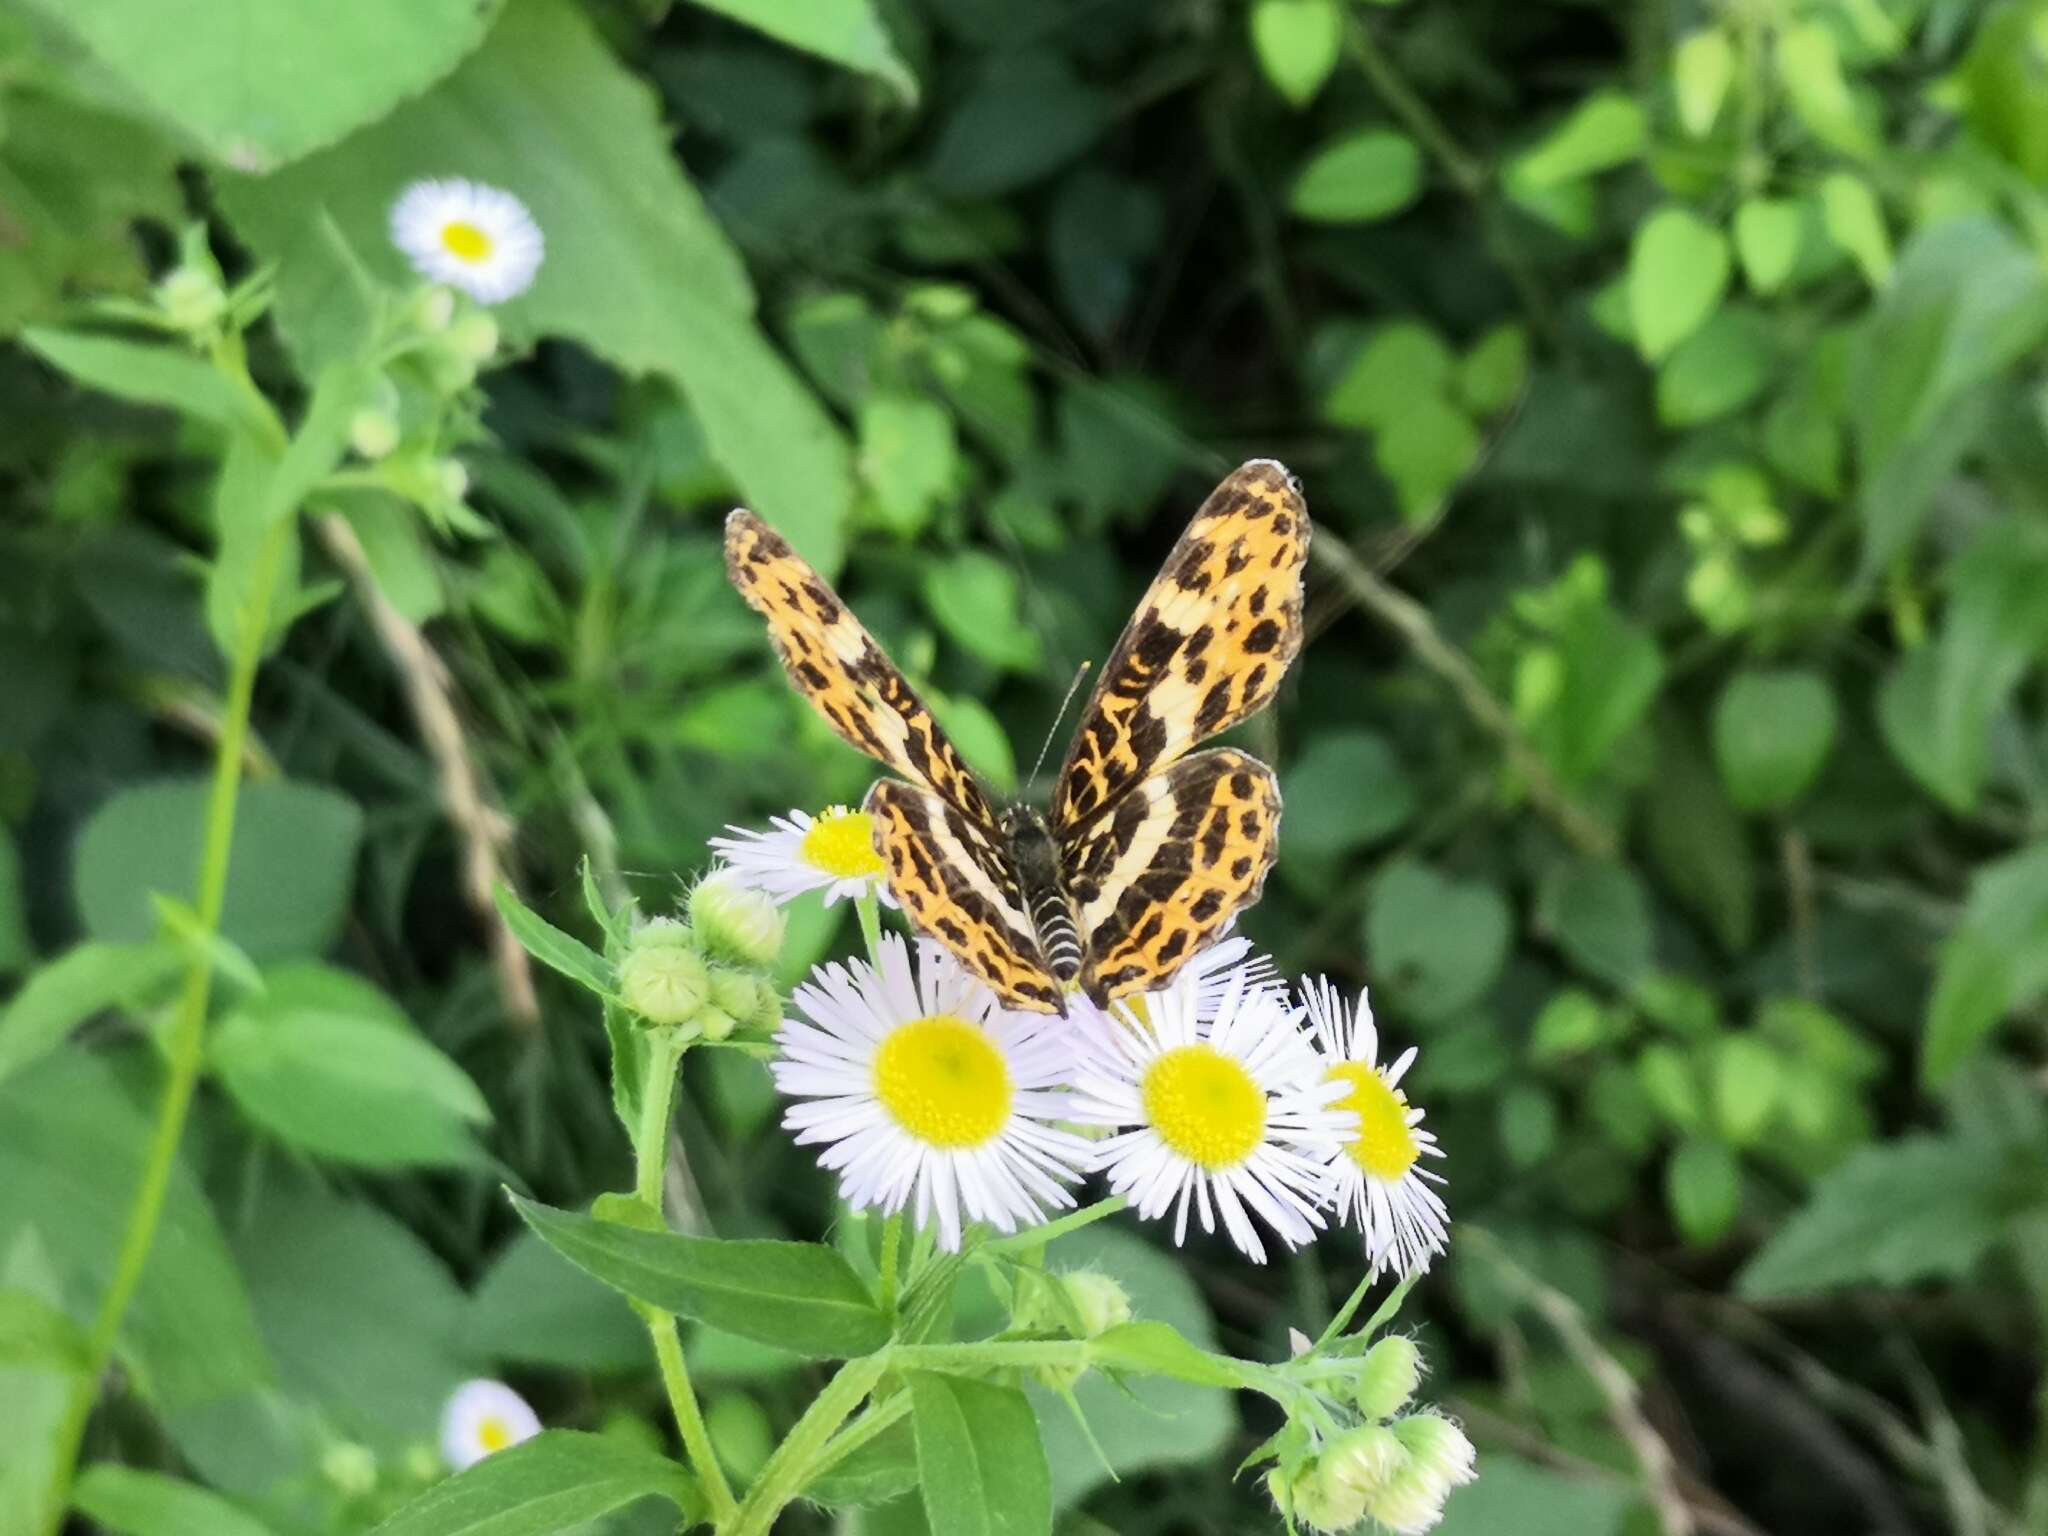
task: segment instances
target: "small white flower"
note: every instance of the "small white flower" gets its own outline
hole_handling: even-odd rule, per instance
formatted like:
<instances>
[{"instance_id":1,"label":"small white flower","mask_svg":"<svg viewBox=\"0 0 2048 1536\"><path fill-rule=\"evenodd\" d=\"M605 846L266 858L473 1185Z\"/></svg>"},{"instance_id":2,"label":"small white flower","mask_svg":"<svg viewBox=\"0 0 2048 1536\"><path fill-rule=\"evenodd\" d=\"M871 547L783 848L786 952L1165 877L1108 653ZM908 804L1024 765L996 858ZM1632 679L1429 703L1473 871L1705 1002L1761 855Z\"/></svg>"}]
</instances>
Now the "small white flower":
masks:
<instances>
[{"instance_id":1,"label":"small white flower","mask_svg":"<svg viewBox=\"0 0 2048 1536\"><path fill-rule=\"evenodd\" d=\"M499 304L524 292L532 283L546 253L543 233L524 204L509 192L459 178L421 180L409 186L392 206L390 237L422 277L463 290L484 304Z\"/></svg>"},{"instance_id":2,"label":"small white flower","mask_svg":"<svg viewBox=\"0 0 2048 1536\"><path fill-rule=\"evenodd\" d=\"M957 1251L964 1221L980 1221L1008 1233L1044 1220L1047 1208L1074 1204L1064 1184L1078 1182L1090 1149L1081 1139L1052 1125L1067 1113L1062 1092L1074 1056L1070 1027L1064 1019L1005 1010L991 991L935 944L919 940L915 963L901 937L882 938L879 971L859 961L818 967L790 1001L803 1020L789 1019L777 1037L782 1054L772 1069L777 1088L797 1100L782 1122L800 1144L825 1143L819 1163L839 1175L841 1194L855 1210L874 1207L892 1214L909 1206L918 1227L936 1227L941 1248Z\"/></svg>"},{"instance_id":3,"label":"small white flower","mask_svg":"<svg viewBox=\"0 0 2048 1536\"><path fill-rule=\"evenodd\" d=\"M518 1393L504 1383L489 1379L472 1379L458 1386L444 1407L441 1419L441 1450L448 1465L459 1472L494 1453L533 1437L543 1427L534 1411Z\"/></svg>"},{"instance_id":4,"label":"small white flower","mask_svg":"<svg viewBox=\"0 0 2048 1536\"><path fill-rule=\"evenodd\" d=\"M1097 1147L1096 1166L1145 1219L1175 1210L1175 1242L1183 1242L1191 1203L1205 1231L1214 1231L1217 1211L1231 1240L1254 1262L1264 1262L1265 1249L1250 1218L1254 1213L1290 1247L1313 1240L1330 1192L1328 1167L1354 1122L1331 1105L1344 1089L1327 1081L1285 992L1260 982L1250 968L1226 971L1220 996L1205 1004L1200 981L1147 995L1145 1019L1121 1003L1091 1040L1077 1071L1073 1120L1123 1129Z\"/></svg>"},{"instance_id":5,"label":"small white flower","mask_svg":"<svg viewBox=\"0 0 2048 1536\"><path fill-rule=\"evenodd\" d=\"M834 805L815 818L800 809L770 819L774 830L763 832L728 826L734 836L710 838L710 846L719 852L744 883L783 904L810 891L823 891L826 905L872 893L890 908L898 905L887 883L885 866L874 845L874 819L869 813Z\"/></svg>"},{"instance_id":6,"label":"small white flower","mask_svg":"<svg viewBox=\"0 0 2048 1536\"><path fill-rule=\"evenodd\" d=\"M1349 1088L1337 1105L1356 1114L1358 1127L1333 1165L1338 1219L1358 1226L1364 1234L1367 1256L1376 1271L1384 1266L1403 1276L1421 1272L1447 1245L1448 1214L1443 1200L1430 1184L1444 1184L1444 1178L1419 1166L1423 1158L1444 1156L1433 1135L1421 1128L1424 1112L1410 1104L1398 1086L1418 1054L1412 1046L1387 1068L1377 1064L1377 1034L1366 993L1361 991L1355 1013L1325 977L1303 983L1304 1002L1328 1080Z\"/></svg>"}]
</instances>

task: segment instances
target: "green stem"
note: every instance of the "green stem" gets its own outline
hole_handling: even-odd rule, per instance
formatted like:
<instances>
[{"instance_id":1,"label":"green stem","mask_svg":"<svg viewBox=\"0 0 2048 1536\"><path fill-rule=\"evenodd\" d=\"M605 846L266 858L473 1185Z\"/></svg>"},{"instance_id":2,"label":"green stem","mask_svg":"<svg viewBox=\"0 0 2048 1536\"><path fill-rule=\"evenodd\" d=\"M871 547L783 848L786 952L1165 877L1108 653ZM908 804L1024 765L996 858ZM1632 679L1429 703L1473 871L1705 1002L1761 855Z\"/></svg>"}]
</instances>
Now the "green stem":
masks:
<instances>
[{"instance_id":1,"label":"green stem","mask_svg":"<svg viewBox=\"0 0 2048 1536\"><path fill-rule=\"evenodd\" d=\"M54 1534L63 1524L75 1468L100 1381L112 1357L125 1316L144 1275L175 1169L184 1126L201 1072L213 972L210 942L200 943L186 979L171 1034L168 1071L150 1147L109 1286L89 1335L85 1367L75 1382L59 1426L44 1530ZM197 906L201 935L207 942L218 934L225 895L255 681L269 627L273 599L294 525L289 515L281 519L264 535L237 629L207 811Z\"/></svg>"},{"instance_id":2,"label":"green stem","mask_svg":"<svg viewBox=\"0 0 2048 1536\"><path fill-rule=\"evenodd\" d=\"M886 1350L845 1364L810 1405L765 1464L729 1525L719 1522L720 1536L768 1536L779 1513L807 1487L832 1436L867 1396L891 1365L894 1351Z\"/></svg>"},{"instance_id":3,"label":"green stem","mask_svg":"<svg viewBox=\"0 0 2048 1536\"><path fill-rule=\"evenodd\" d=\"M881 1309L892 1327L896 1319L899 1263L903 1218L900 1211L887 1217L884 1222L879 1263Z\"/></svg>"},{"instance_id":4,"label":"green stem","mask_svg":"<svg viewBox=\"0 0 2048 1536\"><path fill-rule=\"evenodd\" d=\"M986 1242L982 1250L989 1253L1004 1253L1041 1247L1074 1231L1122 1211L1128 1207L1128 1200L1120 1196L1111 1196L1040 1226Z\"/></svg>"},{"instance_id":5,"label":"green stem","mask_svg":"<svg viewBox=\"0 0 2048 1536\"><path fill-rule=\"evenodd\" d=\"M879 970L881 964L880 951L881 933L878 900L870 890L856 898L856 908L870 965Z\"/></svg>"},{"instance_id":6,"label":"green stem","mask_svg":"<svg viewBox=\"0 0 2048 1536\"><path fill-rule=\"evenodd\" d=\"M634 1306L648 1329L671 1408L688 1459L707 1497L713 1522L720 1525L734 1513L737 1503L718 1461L690 1379L675 1317L657 1308L637 1301ZM650 1031L648 1069L634 1142L636 1198L660 1216L669 1132L680 1061L688 1045L671 1028Z\"/></svg>"},{"instance_id":7,"label":"green stem","mask_svg":"<svg viewBox=\"0 0 2048 1536\"><path fill-rule=\"evenodd\" d=\"M861 1416L830 1440L813 1460L802 1487L806 1487L898 1422L910 1412L912 1401L907 1391L898 1391L892 1396L876 1400Z\"/></svg>"},{"instance_id":8,"label":"green stem","mask_svg":"<svg viewBox=\"0 0 2048 1536\"><path fill-rule=\"evenodd\" d=\"M1349 51L1386 107L1434 156L1463 194L1476 201L1482 200L1488 177L1484 165L1460 146L1450 132L1382 50L1366 24L1356 17L1346 16L1345 41Z\"/></svg>"}]
</instances>

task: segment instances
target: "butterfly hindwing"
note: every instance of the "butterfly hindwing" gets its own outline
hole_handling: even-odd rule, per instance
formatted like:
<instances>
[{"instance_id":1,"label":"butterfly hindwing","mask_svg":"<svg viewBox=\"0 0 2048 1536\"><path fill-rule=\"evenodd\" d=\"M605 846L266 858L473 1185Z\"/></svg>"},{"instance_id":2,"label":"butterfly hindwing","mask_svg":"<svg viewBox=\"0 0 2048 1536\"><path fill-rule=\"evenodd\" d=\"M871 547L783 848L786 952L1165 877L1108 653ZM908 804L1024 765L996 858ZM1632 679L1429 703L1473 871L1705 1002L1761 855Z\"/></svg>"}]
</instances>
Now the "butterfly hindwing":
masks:
<instances>
[{"instance_id":1,"label":"butterfly hindwing","mask_svg":"<svg viewBox=\"0 0 2048 1536\"><path fill-rule=\"evenodd\" d=\"M870 789L865 808L875 819L876 846L889 872L891 888L914 925L946 946L969 970L993 988L1011 1006L1039 1012L1057 1012L1062 1006L1062 988L1045 968L1014 867L1002 844L936 795L899 781L881 780Z\"/></svg>"},{"instance_id":2,"label":"butterfly hindwing","mask_svg":"<svg viewBox=\"0 0 2048 1536\"><path fill-rule=\"evenodd\" d=\"M1310 529L1298 482L1276 461L1254 459L1225 479L1199 509L1147 592L1101 673L1056 784L1050 818L1055 837L1067 836L1106 812L1135 784L1177 760L1203 741L1248 717L1270 700L1302 644L1302 580Z\"/></svg>"},{"instance_id":3,"label":"butterfly hindwing","mask_svg":"<svg viewBox=\"0 0 2048 1536\"><path fill-rule=\"evenodd\" d=\"M1063 851L1063 872L1089 961L1082 982L1100 1002L1162 986L1225 929L1239 912L1256 900L1273 861L1281 807L1277 780L1263 764L1235 749L1217 749L1193 755L1142 781Z\"/></svg>"},{"instance_id":4,"label":"butterfly hindwing","mask_svg":"<svg viewBox=\"0 0 2048 1536\"><path fill-rule=\"evenodd\" d=\"M745 601L765 619L774 645L792 681L833 729L851 745L933 792L991 833L995 823L977 781L910 684L822 577L780 535L750 512L736 509L726 521L725 546L728 574Z\"/></svg>"}]
</instances>

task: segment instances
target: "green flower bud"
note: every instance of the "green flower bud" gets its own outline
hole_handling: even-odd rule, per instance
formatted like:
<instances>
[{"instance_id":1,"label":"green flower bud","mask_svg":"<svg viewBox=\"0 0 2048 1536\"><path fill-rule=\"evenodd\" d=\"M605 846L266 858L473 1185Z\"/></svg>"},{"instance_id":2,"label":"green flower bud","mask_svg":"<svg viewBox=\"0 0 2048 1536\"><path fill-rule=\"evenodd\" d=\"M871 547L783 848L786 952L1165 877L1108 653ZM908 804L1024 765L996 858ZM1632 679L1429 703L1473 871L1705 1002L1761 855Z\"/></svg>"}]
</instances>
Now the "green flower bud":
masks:
<instances>
[{"instance_id":1,"label":"green flower bud","mask_svg":"<svg viewBox=\"0 0 2048 1536\"><path fill-rule=\"evenodd\" d=\"M787 917L768 896L744 886L732 871L720 869L700 881L689 896L689 910L694 925L706 949L714 955L750 966L771 966L780 951L786 931Z\"/></svg>"},{"instance_id":2,"label":"green flower bud","mask_svg":"<svg viewBox=\"0 0 2048 1536\"><path fill-rule=\"evenodd\" d=\"M355 412L351 419L349 433L351 446L358 456L369 461L381 460L395 451L401 440L400 425L393 415L378 407L366 407Z\"/></svg>"},{"instance_id":3,"label":"green flower bud","mask_svg":"<svg viewBox=\"0 0 2048 1536\"><path fill-rule=\"evenodd\" d=\"M1371 1420L1390 1419L1405 1406L1419 1385L1421 1376L1421 1354L1412 1340L1398 1336L1389 1336L1376 1342L1365 1356L1355 1383L1356 1402L1360 1412Z\"/></svg>"},{"instance_id":4,"label":"green flower bud","mask_svg":"<svg viewBox=\"0 0 2048 1536\"><path fill-rule=\"evenodd\" d=\"M710 1000L711 978L708 965L692 943L689 928L676 920L663 918L650 921L634 934L620 968L621 994L627 1006L653 1025L680 1025L694 1022Z\"/></svg>"},{"instance_id":5,"label":"green flower bud","mask_svg":"<svg viewBox=\"0 0 2048 1536\"><path fill-rule=\"evenodd\" d=\"M499 328L492 317L480 311L472 310L463 315L452 327L447 338L453 351L474 366L489 362L496 354L500 340Z\"/></svg>"},{"instance_id":6,"label":"green flower bud","mask_svg":"<svg viewBox=\"0 0 2048 1536\"><path fill-rule=\"evenodd\" d=\"M406 1449L402 1466L406 1478L415 1483L426 1484L439 1481L446 1476L447 1470L435 1448L425 1443L415 1443Z\"/></svg>"},{"instance_id":7,"label":"green flower bud","mask_svg":"<svg viewBox=\"0 0 2048 1536\"><path fill-rule=\"evenodd\" d=\"M1268 1478L1268 1489L1277 1506L1301 1524L1320 1532L1340 1532L1350 1530L1364 1518L1365 1500L1340 1482L1323 1476L1321 1461L1310 1461L1295 1470L1291 1476L1276 1469Z\"/></svg>"},{"instance_id":8,"label":"green flower bud","mask_svg":"<svg viewBox=\"0 0 2048 1536\"><path fill-rule=\"evenodd\" d=\"M451 344L436 346L422 354L430 384L436 393L445 396L454 395L470 387L476 380L476 363Z\"/></svg>"},{"instance_id":9,"label":"green flower bud","mask_svg":"<svg viewBox=\"0 0 2048 1536\"><path fill-rule=\"evenodd\" d=\"M438 461L435 467L437 487L441 498L447 503L460 503L470 487L470 478L465 466L460 461L450 458L445 458Z\"/></svg>"},{"instance_id":10,"label":"green flower bud","mask_svg":"<svg viewBox=\"0 0 2048 1536\"><path fill-rule=\"evenodd\" d=\"M1132 1320L1132 1309L1128 1295L1119 1283L1111 1277L1096 1271L1082 1270L1058 1276L1059 1283L1080 1323L1081 1337L1091 1338Z\"/></svg>"},{"instance_id":11,"label":"green flower bud","mask_svg":"<svg viewBox=\"0 0 2048 1536\"><path fill-rule=\"evenodd\" d=\"M359 1498L374 1491L379 1480L375 1455L369 1448L353 1442L341 1441L330 1445L322 1454L320 1467L323 1477L347 1498Z\"/></svg>"},{"instance_id":12,"label":"green flower bud","mask_svg":"<svg viewBox=\"0 0 2048 1536\"><path fill-rule=\"evenodd\" d=\"M1362 1499L1368 1499L1385 1489L1409 1464L1410 1454L1392 1430L1383 1425L1373 1424L1352 1430L1331 1443L1320 1462L1324 1479L1341 1482Z\"/></svg>"},{"instance_id":13,"label":"green flower bud","mask_svg":"<svg viewBox=\"0 0 2048 1536\"><path fill-rule=\"evenodd\" d=\"M705 1039L711 1041L721 1041L729 1037L737 1026L737 1021L732 1015L716 1005L708 1005L698 1012L695 1021Z\"/></svg>"},{"instance_id":14,"label":"green flower bud","mask_svg":"<svg viewBox=\"0 0 2048 1536\"><path fill-rule=\"evenodd\" d=\"M172 271L156 287L155 294L158 305L169 322L178 329L190 333L206 332L216 326L226 312L227 296L216 276L198 268L186 266Z\"/></svg>"},{"instance_id":15,"label":"green flower bud","mask_svg":"<svg viewBox=\"0 0 2048 1536\"><path fill-rule=\"evenodd\" d=\"M1392 1426L1394 1433L1407 1449L1415 1467L1443 1485L1446 1490L1472 1481L1476 1476L1476 1453L1470 1441L1455 1422L1433 1411L1422 1411L1403 1418Z\"/></svg>"},{"instance_id":16,"label":"green flower bud","mask_svg":"<svg viewBox=\"0 0 2048 1536\"><path fill-rule=\"evenodd\" d=\"M781 994L767 978L753 971L720 967L713 970L711 1002L714 1006L731 1017L737 1026L761 1033L773 1032L782 1022Z\"/></svg>"},{"instance_id":17,"label":"green flower bud","mask_svg":"<svg viewBox=\"0 0 2048 1536\"><path fill-rule=\"evenodd\" d=\"M1421 1536L1440 1522L1450 1487L1429 1475L1425 1470L1411 1463L1366 1501L1366 1512L1378 1523L1400 1536Z\"/></svg>"},{"instance_id":18,"label":"green flower bud","mask_svg":"<svg viewBox=\"0 0 2048 1536\"><path fill-rule=\"evenodd\" d=\"M411 309L411 320L420 331L430 334L437 334L448 330L456 313L456 301L454 293L448 288L436 286L424 289L414 299Z\"/></svg>"}]
</instances>

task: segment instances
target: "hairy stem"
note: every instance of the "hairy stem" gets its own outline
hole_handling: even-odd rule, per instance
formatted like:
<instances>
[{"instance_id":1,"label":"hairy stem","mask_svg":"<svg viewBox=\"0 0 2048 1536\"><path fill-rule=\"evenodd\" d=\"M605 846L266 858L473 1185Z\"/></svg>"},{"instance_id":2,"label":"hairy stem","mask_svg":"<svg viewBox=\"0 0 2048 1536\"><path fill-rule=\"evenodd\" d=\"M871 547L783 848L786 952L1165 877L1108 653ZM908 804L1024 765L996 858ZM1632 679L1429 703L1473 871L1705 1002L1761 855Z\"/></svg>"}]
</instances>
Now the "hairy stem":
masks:
<instances>
[{"instance_id":1,"label":"hairy stem","mask_svg":"<svg viewBox=\"0 0 2048 1536\"><path fill-rule=\"evenodd\" d=\"M213 973L210 943L198 944L179 1001L170 1037L168 1071L146 1160L108 1288L90 1331L84 1368L75 1382L58 1429L53 1477L42 1527L53 1536L62 1526L85 1429L128 1310L145 1272L175 1169L184 1127L201 1072ZM269 628L275 590L292 533L292 518L286 515L265 533L238 621L207 809L196 908L203 942L218 935L230 864L237 802L242 779L254 686Z\"/></svg>"},{"instance_id":2,"label":"hairy stem","mask_svg":"<svg viewBox=\"0 0 2048 1536\"><path fill-rule=\"evenodd\" d=\"M822 1454L839 1428L869 1394L891 1364L893 1351L885 1351L846 1363L818 1395L766 1463L730 1523L718 1521L720 1536L768 1536L780 1512L803 1491L818 1469Z\"/></svg>"}]
</instances>

